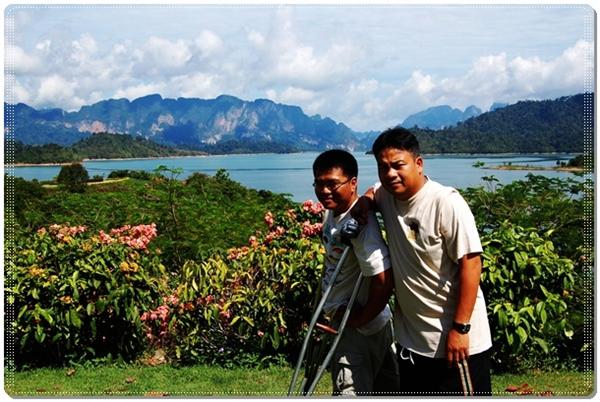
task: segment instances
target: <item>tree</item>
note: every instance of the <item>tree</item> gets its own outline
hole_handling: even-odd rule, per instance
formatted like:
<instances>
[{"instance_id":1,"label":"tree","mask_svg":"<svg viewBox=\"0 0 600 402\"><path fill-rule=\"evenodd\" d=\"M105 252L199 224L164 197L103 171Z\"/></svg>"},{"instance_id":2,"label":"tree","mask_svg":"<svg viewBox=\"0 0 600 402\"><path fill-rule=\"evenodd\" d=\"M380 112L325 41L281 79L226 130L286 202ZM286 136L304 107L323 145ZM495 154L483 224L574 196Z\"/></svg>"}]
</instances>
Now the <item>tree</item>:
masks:
<instances>
[{"instance_id":1,"label":"tree","mask_svg":"<svg viewBox=\"0 0 600 402\"><path fill-rule=\"evenodd\" d=\"M86 187L86 183L89 178L87 170L79 163L73 163L75 164L66 165L62 167L57 178L57 182L65 187L68 191L81 193L85 192Z\"/></svg>"}]
</instances>

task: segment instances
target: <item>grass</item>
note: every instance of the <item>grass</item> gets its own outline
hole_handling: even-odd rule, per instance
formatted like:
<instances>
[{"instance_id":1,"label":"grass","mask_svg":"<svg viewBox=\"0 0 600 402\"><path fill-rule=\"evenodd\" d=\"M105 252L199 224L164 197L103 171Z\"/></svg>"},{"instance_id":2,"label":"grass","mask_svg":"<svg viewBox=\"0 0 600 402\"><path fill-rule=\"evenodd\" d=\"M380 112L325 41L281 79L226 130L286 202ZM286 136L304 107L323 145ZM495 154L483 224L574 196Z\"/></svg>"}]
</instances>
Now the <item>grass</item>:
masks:
<instances>
[{"instance_id":1,"label":"grass","mask_svg":"<svg viewBox=\"0 0 600 402\"><path fill-rule=\"evenodd\" d=\"M120 366L108 366L62 369L35 369L11 373L5 372L5 392L13 397L100 397L109 396L160 397L164 396L185 397L195 396L200 397L220 396L227 397L281 397L286 396L293 369L286 367L274 367L266 369L228 369L206 366L195 366L178 368L167 365L152 367L138 365ZM494 396L524 396L591 397L594 392L595 373L534 371L526 374L511 374L493 375L492 380ZM330 396L331 382L329 376L325 373L314 395Z\"/></svg>"}]
</instances>

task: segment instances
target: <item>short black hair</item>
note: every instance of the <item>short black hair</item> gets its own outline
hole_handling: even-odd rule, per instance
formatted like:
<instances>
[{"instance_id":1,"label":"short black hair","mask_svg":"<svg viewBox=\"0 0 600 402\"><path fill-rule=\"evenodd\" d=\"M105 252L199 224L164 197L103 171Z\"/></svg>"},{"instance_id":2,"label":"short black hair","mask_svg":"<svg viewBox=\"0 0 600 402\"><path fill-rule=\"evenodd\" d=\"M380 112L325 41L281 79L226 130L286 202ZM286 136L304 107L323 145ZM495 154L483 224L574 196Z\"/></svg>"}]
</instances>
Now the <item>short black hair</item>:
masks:
<instances>
[{"instance_id":1,"label":"short black hair","mask_svg":"<svg viewBox=\"0 0 600 402\"><path fill-rule=\"evenodd\" d=\"M411 153L415 157L420 156L420 148L419 143L414 134L410 131L401 127L395 127L386 130L380 134L373 144L372 149L373 154L377 158L380 152L385 149L390 148L407 151Z\"/></svg>"},{"instance_id":2,"label":"short black hair","mask_svg":"<svg viewBox=\"0 0 600 402\"><path fill-rule=\"evenodd\" d=\"M341 168L345 175L349 177L358 177L358 165L356 160L352 154L347 151L340 149L332 149L324 152L317 156L313 164L313 171L314 177L333 168L337 167Z\"/></svg>"}]
</instances>

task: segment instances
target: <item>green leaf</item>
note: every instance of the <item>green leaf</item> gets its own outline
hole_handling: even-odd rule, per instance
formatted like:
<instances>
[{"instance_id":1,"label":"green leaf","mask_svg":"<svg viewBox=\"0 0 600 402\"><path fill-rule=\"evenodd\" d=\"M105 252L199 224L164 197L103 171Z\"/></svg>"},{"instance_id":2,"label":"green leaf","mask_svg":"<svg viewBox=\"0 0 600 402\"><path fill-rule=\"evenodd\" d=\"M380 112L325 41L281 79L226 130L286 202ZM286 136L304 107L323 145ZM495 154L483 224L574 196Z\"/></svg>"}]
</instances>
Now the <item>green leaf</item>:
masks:
<instances>
[{"instance_id":1,"label":"green leaf","mask_svg":"<svg viewBox=\"0 0 600 402\"><path fill-rule=\"evenodd\" d=\"M50 324L52 325L54 322L54 320L52 316L45 310L40 308L39 311L38 309L40 315Z\"/></svg>"},{"instance_id":2,"label":"green leaf","mask_svg":"<svg viewBox=\"0 0 600 402\"><path fill-rule=\"evenodd\" d=\"M519 326L516 331L520 339L520 343L523 344L525 343L528 337L527 333L523 327Z\"/></svg>"},{"instance_id":3,"label":"green leaf","mask_svg":"<svg viewBox=\"0 0 600 402\"><path fill-rule=\"evenodd\" d=\"M508 318L505 312L501 310L499 310L497 314L498 318L498 324L500 328L504 328L506 327L508 322Z\"/></svg>"},{"instance_id":4,"label":"green leaf","mask_svg":"<svg viewBox=\"0 0 600 402\"><path fill-rule=\"evenodd\" d=\"M543 350L546 354L549 352L549 348L547 342L540 338L534 338L536 342Z\"/></svg>"},{"instance_id":5,"label":"green leaf","mask_svg":"<svg viewBox=\"0 0 600 402\"><path fill-rule=\"evenodd\" d=\"M70 320L71 324L77 328L80 328L82 324L82 322L77 311L75 309L71 309L69 314L70 316Z\"/></svg>"}]
</instances>

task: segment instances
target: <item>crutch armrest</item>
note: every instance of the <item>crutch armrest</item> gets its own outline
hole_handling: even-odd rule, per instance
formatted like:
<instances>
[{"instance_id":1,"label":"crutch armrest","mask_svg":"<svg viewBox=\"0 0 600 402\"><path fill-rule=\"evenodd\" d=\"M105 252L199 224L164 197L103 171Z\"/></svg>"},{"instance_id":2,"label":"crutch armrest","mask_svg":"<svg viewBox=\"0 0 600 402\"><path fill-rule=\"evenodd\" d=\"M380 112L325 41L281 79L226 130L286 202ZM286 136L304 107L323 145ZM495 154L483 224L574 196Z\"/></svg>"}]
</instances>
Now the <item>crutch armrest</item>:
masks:
<instances>
[{"instance_id":1,"label":"crutch armrest","mask_svg":"<svg viewBox=\"0 0 600 402\"><path fill-rule=\"evenodd\" d=\"M317 322L316 325L317 328L325 332L330 334L337 335L338 331L331 327L327 325L323 324Z\"/></svg>"}]
</instances>

